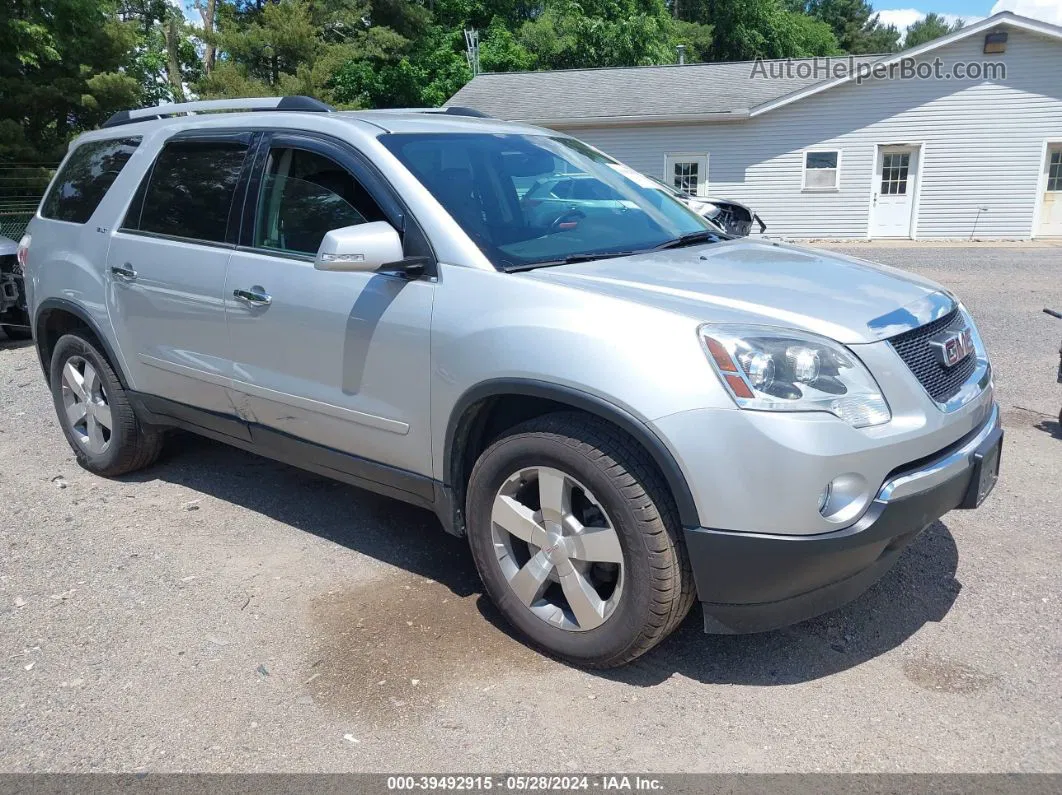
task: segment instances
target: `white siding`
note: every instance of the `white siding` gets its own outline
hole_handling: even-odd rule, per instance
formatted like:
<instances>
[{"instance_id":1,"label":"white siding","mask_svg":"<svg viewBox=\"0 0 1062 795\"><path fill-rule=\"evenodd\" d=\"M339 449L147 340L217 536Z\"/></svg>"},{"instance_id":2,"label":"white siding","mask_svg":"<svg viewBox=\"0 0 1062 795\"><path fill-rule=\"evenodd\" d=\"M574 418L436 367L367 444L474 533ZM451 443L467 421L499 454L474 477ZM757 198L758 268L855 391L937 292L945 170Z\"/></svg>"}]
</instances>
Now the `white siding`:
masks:
<instances>
[{"instance_id":1,"label":"white siding","mask_svg":"<svg viewBox=\"0 0 1062 795\"><path fill-rule=\"evenodd\" d=\"M1062 44L1010 28L1006 55L983 56L983 35L976 35L929 54L928 58L940 57L947 72L959 61L1001 60L1007 67L1006 81L900 80L846 84L746 121L695 125L571 129L572 133L648 174L662 178L666 153L709 153L709 193L746 202L763 215L771 234L799 237L866 237L877 143L924 143L920 203L914 231L917 238L967 238L976 229L977 238L1023 238L1031 235L1044 140L1062 136ZM802 192L802 150L813 147L842 150L840 189L833 193ZM977 219L979 206L989 208Z\"/></svg>"}]
</instances>

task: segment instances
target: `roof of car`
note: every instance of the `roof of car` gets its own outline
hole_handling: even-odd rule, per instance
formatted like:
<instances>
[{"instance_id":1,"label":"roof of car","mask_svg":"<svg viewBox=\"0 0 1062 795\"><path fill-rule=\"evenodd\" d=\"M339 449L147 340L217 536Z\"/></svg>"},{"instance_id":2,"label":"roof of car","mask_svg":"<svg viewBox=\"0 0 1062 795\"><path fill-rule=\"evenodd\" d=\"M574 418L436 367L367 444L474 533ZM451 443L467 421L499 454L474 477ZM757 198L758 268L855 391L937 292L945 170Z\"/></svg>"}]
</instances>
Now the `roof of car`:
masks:
<instances>
[{"instance_id":1,"label":"roof of car","mask_svg":"<svg viewBox=\"0 0 1062 795\"><path fill-rule=\"evenodd\" d=\"M478 117L446 114L432 109L423 110L415 109L387 109L376 110L340 111L333 115L342 118L347 118L370 123L388 132L403 133L419 132L480 133L524 133L543 134L544 129L521 123L506 121L488 117Z\"/></svg>"},{"instance_id":2,"label":"roof of car","mask_svg":"<svg viewBox=\"0 0 1062 795\"><path fill-rule=\"evenodd\" d=\"M265 98L206 100L121 111L113 115L100 130L87 134L88 139L124 136L172 126L186 129L223 127L228 128L260 129L271 127L317 129L334 125L334 121L353 122L368 125L381 132L410 133L458 133L467 132L544 134L543 130L524 124L503 121L485 116L481 113L460 107L333 111L329 106L307 97Z\"/></svg>"}]
</instances>

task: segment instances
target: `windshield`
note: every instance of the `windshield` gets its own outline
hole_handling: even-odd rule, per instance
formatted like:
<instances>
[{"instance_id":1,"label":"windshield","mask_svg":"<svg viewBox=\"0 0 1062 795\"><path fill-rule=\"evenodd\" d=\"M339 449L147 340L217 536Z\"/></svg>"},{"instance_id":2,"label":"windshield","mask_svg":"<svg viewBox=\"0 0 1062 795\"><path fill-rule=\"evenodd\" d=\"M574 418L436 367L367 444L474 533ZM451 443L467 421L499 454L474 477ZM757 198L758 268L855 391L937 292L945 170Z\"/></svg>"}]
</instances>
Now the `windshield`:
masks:
<instances>
[{"instance_id":1,"label":"windshield","mask_svg":"<svg viewBox=\"0 0 1062 795\"><path fill-rule=\"evenodd\" d=\"M574 139L522 134L447 133L439 134L387 134L379 140L421 181L498 269L511 270L589 258L615 256L653 249L697 233L715 233L714 227L647 178Z\"/></svg>"}]
</instances>

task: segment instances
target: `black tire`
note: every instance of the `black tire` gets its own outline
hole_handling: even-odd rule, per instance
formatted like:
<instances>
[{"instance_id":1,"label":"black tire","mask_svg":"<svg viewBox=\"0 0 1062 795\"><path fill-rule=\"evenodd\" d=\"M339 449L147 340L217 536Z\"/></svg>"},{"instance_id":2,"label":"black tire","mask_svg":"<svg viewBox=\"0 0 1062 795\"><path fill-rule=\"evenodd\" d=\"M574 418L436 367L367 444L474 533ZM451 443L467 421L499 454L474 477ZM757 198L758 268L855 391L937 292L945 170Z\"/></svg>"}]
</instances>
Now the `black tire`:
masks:
<instances>
[{"instance_id":1,"label":"black tire","mask_svg":"<svg viewBox=\"0 0 1062 795\"><path fill-rule=\"evenodd\" d=\"M32 339L32 333L30 328L21 326L3 325L0 327L10 341L22 341Z\"/></svg>"},{"instance_id":2,"label":"black tire","mask_svg":"<svg viewBox=\"0 0 1062 795\"><path fill-rule=\"evenodd\" d=\"M506 619L537 648L574 665L590 668L609 668L623 665L650 650L670 634L688 614L695 598L693 580L676 510L669 491L647 455L635 441L614 426L589 414L562 412L535 418L515 427L489 446L473 467L466 500L467 530L473 557L488 594ZM503 483L522 468L540 466L556 469L586 485L611 519L623 550L623 593L613 612L600 626L583 631L570 631L545 622L519 600L506 579L493 547L492 516L494 500Z\"/></svg>"},{"instance_id":3,"label":"black tire","mask_svg":"<svg viewBox=\"0 0 1062 795\"><path fill-rule=\"evenodd\" d=\"M139 421L114 370L90 338L75 332L61 336L54 347L50 363L50 384L59 423L80 465L91 472L106 477L114 477L144 468L156 460L162 448L163 434L160 430L146 426ZM72 357L79 357L90 363L98 374L110 408L112 425L107 446L100 455L90 452L78 439L67 416L62 394L63 368Z\"/></svg>"}]
</instances>

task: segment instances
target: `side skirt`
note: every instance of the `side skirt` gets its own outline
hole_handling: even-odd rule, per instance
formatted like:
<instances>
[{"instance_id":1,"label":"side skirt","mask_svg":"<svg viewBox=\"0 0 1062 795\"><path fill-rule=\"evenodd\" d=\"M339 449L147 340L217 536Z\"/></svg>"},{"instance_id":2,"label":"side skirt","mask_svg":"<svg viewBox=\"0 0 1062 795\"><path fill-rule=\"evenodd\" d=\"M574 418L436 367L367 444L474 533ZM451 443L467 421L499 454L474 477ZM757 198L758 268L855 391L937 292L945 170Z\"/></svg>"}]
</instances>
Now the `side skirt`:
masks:
<instances>
[{"instance_id":1,"label":"side skirt","mask_svg":"<svg viewBox=\"0 0 1062 795\"><path fill-rule=\"evenodd\" d=\"M126 393L139 418L146 423L163 427L176 427L342 482L434 511L447 531L453 533L452 497L448 488L432 478L337 450L254 423L247 423L231 415L214 412L145 393L130 391Z\"/></svg>"}]
</instances>

